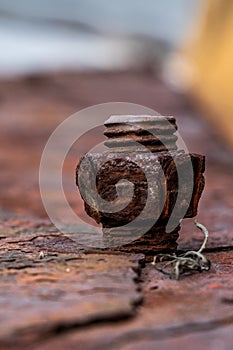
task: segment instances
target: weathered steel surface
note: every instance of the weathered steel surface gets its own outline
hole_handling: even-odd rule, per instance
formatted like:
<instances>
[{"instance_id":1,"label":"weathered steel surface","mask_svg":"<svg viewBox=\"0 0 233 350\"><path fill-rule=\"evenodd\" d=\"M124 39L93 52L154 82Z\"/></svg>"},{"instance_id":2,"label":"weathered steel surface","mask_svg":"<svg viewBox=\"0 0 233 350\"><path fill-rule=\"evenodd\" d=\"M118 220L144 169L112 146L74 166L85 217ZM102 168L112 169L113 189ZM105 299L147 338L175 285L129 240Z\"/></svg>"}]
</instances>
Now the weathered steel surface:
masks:
<instances>
[{"instance_id":1,"label":"weathered steel surface","mask_svg":"<svg viewBox=\"0 0 233 350\"><path fill-rule=\"evenodd\" d=\"M0 242L0 268L1 278L0 301L1 305L0 312L1 325L0 330L0 347L13 346L19 347L20 343L37 342L61 330L71 327L82 327L88 324L126 319L135 315L135 307L142 301L142 295L137 289L135 281L138 277L140 256L127 255L86 254L79 252L77 247L73 246L71 241L64 242L64 237L52 228L47 227L32 219L28 220L21 218L7 220L7 214L1 226L2 236ZM52 242L48 243L51 238Z\"/></svg>"},{"instance_id":2,"label":"weathered steel surface","mask_svg":"<svg viewBox=\"0 0 233 350\"><path fill-rule=\"evenodd\" d=\"M157 80L146 75L136 75L132 73L106 75L57 75L7 82L0 85L0 207L17 213L1 212L0 239L0 315L1 349L35 349L39 350L68 349L163 349L232 349L233 308L232 279L233 216L232 155L225 148L211 128L193 111L186 99L171 92ZM198 218L211 232L207 247L212 250L208 255L213 264L211 272L186 277L178 281L170 280L157 272L149 265L141 269L141 277L131 267L138 269L141 256L117 254L87 254L74 242L60 234L47 220L40 199L37 177L41 152L48 136L59 122L82 107L112 100L127 100L152 107L164 114L177 116L180 131L191 151L207 155L206 187L200 203ZM204 238L189 218L183 223L178 249L197 249ZM73 152L65 164L68 177L64 178L65 187L67 178L73 178L77 155ZM74 209L81 215L83 204L67 186L66 193ZM89 141L80 143L80 155L89 149ZM41 251L45 253L45 259L38 259ZM135 306L140 300L142 295L143 299L142 305ZM43 219L32 218L31 213ZM90 142L98 139L93 136Z\"/></svg>"},{"instance_id":3,"label":"weathered steel surface","mask_svg":"<svg viewBox=\"0 0 233 350\"><path fill-rule=\"evenodd\" d=\"M55 348L59 350L63 349L65 345L70 349L75 348L75 344L81 344L84 349L92 350L109 349L167 349L180 348L184 345L189 349L214 349L221 345L223 349L231 349L233 318L233 295L232 290L233 284L232 279L233 271L232 260L233 252L222 252L218 254L207 254L213 263L211 272L207 274L197 274L183 278L179 281L172 280L160 274L149 265L143 270L141 286L144 297L143 307L139 307L137 317L132 320L121 323L117 327L113 325L100 325L83 330L67 332L39 346L34 348L38 350L47 350Z\"/></svg>"}]
</instances>

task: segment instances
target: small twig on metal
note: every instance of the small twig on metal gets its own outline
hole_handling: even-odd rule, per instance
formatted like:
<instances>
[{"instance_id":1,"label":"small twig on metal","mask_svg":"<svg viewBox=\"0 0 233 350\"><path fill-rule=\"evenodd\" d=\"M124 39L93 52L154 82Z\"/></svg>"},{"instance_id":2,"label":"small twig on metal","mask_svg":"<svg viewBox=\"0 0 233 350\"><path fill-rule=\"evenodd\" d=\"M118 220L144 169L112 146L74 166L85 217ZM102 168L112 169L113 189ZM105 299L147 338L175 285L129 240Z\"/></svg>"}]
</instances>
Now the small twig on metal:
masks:
<instances>
[{"instance_id":1,"label":"small twig on metal","mask_svg":"<svg viewBox=\"0 0 233 350\"><path fill-rule=\"evenodd\" d=\"M201 253L205 249L209 234L205 226L199 223L195 220L194 224L203 232L204 236L204 240L199 250L197 251L191 250L177 256L175 253L171 255L172 254L159 254L155 256L153 262L151 263L155 268L158 271L169 276L178 280L180 276L186 273L200 272L209 270L211 266L210 260L206 258L207 257ZM158 267L162 265L162 267Z\"/></svg>"}]
</instances>

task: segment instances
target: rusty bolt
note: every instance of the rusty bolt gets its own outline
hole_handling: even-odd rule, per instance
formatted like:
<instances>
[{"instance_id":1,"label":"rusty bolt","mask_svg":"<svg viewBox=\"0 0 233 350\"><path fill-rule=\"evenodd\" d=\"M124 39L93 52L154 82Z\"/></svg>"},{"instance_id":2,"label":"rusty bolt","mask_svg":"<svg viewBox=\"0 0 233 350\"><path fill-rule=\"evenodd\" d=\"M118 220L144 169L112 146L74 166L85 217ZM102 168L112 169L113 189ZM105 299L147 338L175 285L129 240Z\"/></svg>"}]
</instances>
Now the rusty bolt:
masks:
<instances>
[{"instance_id":1,"label":"rusty bolt","mask_svg":"<svg viewBox=\"0 0 233 350\"><path fill-rule=\"evenodd\" d=\"M98 223L102 224L103 234L109 247L126 252L142 252L149 256L159 252L172 252L176 250L178 234L180 229L180 223L183 218L190 218L197 215L197 209L199 200L204 187L204 174L205 160L203 155L191 154L177 147L177 125L174 117L152 116L129 116L111 116L105 123L106 129L104 133L108 138L105 144L108 148L107 152L99 153L89 153L83 156L77 167L76 178L77 186L84 188L85 196L81 193L84 200L85 209L88 215ZM89 186L91 181L95 181L97 191L100 197L107 202L117 204L122 209L115 211L99 210L95 199L86 201L86 197L90 197ZM78 180L81 162L83 174L81 184ZM172 218L172 229L166 229ZM133 195L129 187L129 183L133 184ZM123 179L128 181L122 183Z\"/></svg>"}]
</instances>

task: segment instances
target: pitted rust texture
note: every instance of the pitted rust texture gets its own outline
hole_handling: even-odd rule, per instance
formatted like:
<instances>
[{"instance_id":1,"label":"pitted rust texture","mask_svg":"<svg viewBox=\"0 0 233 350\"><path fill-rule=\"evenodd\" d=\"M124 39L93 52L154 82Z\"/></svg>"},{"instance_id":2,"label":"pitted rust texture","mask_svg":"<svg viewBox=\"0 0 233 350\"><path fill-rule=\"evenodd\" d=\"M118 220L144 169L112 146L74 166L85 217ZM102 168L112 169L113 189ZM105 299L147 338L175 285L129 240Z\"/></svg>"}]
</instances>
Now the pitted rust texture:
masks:
<instances>
[{"instance_id":1,"label":"pitted rust texture","mask_svg":"<svg viewBox=\"0 0 233 350\"><path fill-rule=\"evenodd\" d=\"M171 280L157 272L149 263L142 271L138 263L144 256L128 254L86 254L73 242L64 242L63 235L58 232L45 220L36 220L29 217L25 218L8 212L1 216L1 250L0 261L1 283L0 297L1 303L0 316L3 320L0 331L0 349L24 349L29 347L36 350L71 349L82 343L83 349L125 349L144 346L154 348L164 345L166 350L173 344L186 344L185 339L197 339L197 343L210 342L212 338L226 342L230 341L228 335L233 324L232 293L232 257L232 250L206 254L213 264L210 273L187 276L179 281ZM39 254L42 249L45 257L41 259ZM142 296L144 301L142 307L135 307L142 302ZM64 243L64 252L61 248Z\"/></svg>"},{"instance_id":2,"label":"pitted rust texture","mask_svg":"<svg viewBox=\"0 0 233 350\"><path fill-rule=\"evenodd\" d=\"M168 89L160 80L147 74L138 75L133 72L102 74L56 74L6 81L0 85L0 134L1 138L0 159L0 206L25 214L24 218L9 212L0 214L1 271L0 276L1 293L0 304L1 324L4 335L0 342L0 349L65 350L80 348L86 350L139 350L144 349L179 350L185 348L192 350L232 349L233 337L232 328L233 324L232 307L233 216L232 155L220 141L216 132L191 106L190 101ZM126 265L133 255L117 255L117 262L108 254L85 255L78 245L62 235L46 220L32 218L31 214L46 217L41 201L37 181L40 156L47 139L56 126L68 116L87 106L113 100L127 100L154 108L167 113L173 112L177 117L181 130L189 149L207 155L206 188L199 207L198 220L209 229L210 235L207 245L208 257L212 262L211 273L194 275L177 281L173 281L158 273L149 265L143 269L139 278L136 273L135 289L141 288L144 299L142 307L137 307L135 316L126 320L127 316L120 320L109 311L108 294L100 307L96 308L95 319L89 305L75 306L79 295L75 283L80 272L90 281L95 272L95 266L99 264L98 259L104 258L102 274L92 280L98 285L105 276L103 286L107 279L110 286L116 286L115 274L123 276L119 263ZM185 219L182 224L178 249L199 249L204 236L194 228L193 219ZM61 294L73 301L74 313L80 322L70 322L72 316ZM69 158L69 175L72 179L77 158L77 152ZM75 192L72 198L75 210L81 214L83 205ZM79 258L69 262L76 267L65 273L66 261L70 256ZM88 137L81 145L83 152L89 150L90 141ZM41 250L45 252L45 259L37 262ZM86 264L82 265L84 258L94 258ZM130 277L126 283L131 291L132 281ZM40 314L40 305L49 310ZM130 267L123 275L133 274ZM38 321L38 327L31 327L32 317L34 324ZM119 300L117 309L122 311L122 304ZM93 297L97 304L100 292ZM33 305L30 318L28 305ZM138 263L129 263L137 269ZM20 302L25 289L26 297ZM8 329L4 326L5 318ZM112 267L107 269L107 263Z\"/></svg>"},{"instance_id":3,"label":"pitted rust texture","mask_svg":"<svg viewBox=\"0 0 233 350\"><path fill-rule=\"evenodd\" d=\"M77 167L76 182L83 197L86 213L98 223L102 223L104 236L111 246L113 242L117 250L129 252L142 252L149 257L157 252L166 251L175 251L177 247L176 242L180 228L180 221L184 218L190 218L197 215L197 208L204 186L205 157L197 154L187 154L181 150L177 150L175 133L177 129L175 118L158 116L112 116L105 124L106 128L105 135L110 137L105 143L110 149L102 154L96 153L87 153L81 160ZM86 202L86 198L90 198L89 192L95 183L99 195L106 201L112 201L116 200L123 205L124 209L115 213L98 210L98 203L91 199L91 204ZM128 183L119 184L124 179L134 185L134 193L131 199L127 194ZM129 228L123 227L138 218L146 205L146 215L141 219L137 220L135 225ZM165 228L172 215L173 221L173 230L168 233ZM147 204L149 190L153 200ZM116 186L122 195L117 198ZM144 234L140 234L144 227L149 227ZM191 195L188 189L193 189ZM176 212L173 211L176 204ZM177 202L179 192L180 196Z\"/></svg>"},{"instance_id":4,"label":"pitted rust texture","mask_svg":"<svg viewBox=\"0 0 233 350\"><path fill-rule=\"evenodd\" d=\"M1 307L0 312L0 319L4 320L0 329L0 348L15 346L21 342L25 347L29 339L33 343L49 337L60 329L71 327L81 327L94 322L114 321L127 319L135 315L135 306L141 302L142 296L135 283L140 269L139 262L144 256L129 255L84 254L81 248L68 239L64 242L66 238L45 221L31 219L4 213L2 217L0 247L1 251L0 258L1 285L0 294Z\"/></svg>"},{"instance_id":5,"label":"pitted rust texture","mask_svg":"<svg viewBox=\"0 0 233 350\"><path fill-rule=\"evenodd\" d=\"M142 308L139 308L137 316L130 321L116 325L111 324L99 325L85 329L74 330L60 335L42 343L35 347L35 350L49 350L55 348L59 350L66 348L73 349L77 344L81 344L84 349L92 350L113 349L127 350L160 349L166 350L186 348L192 350L199 349L204 350L215 349L217 344L228 350L232 349L233 304L232 281L233 268L232 263L233 253L229 252L212 253L207 255L213 263L210 273L187 276L178 281L170 279L157 272L149 263L143 271L141 287L145 298Z\"/></svg>"}]
</instances>

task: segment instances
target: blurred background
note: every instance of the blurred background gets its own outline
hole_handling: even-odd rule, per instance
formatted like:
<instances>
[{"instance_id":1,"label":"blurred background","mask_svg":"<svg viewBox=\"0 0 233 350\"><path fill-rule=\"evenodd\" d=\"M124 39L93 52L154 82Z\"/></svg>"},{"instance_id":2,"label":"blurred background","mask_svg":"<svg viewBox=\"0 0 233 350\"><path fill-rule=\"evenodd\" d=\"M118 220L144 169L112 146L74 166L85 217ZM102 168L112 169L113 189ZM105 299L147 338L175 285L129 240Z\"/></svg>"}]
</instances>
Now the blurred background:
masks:
<instances>
[{"instance_id":1,"label":"blurred background","mask_svg":"<svg viewBox=\"0 0 233 350\"><path fill-rule=\"evenodd\" d=\"M145 67L149 65L156 66L157 62L165 58L168 53L177 48L184 39L192 24L196 21L202 1L198 0L178 0L172 1L147 0L145 4L138 0L123 0L115 1L101 0L97 1L91 0L43 0L39 2L27 0L0 0L0 14L1 18L0 33L1 57L0 74L10 76L16 74L37 73L61 69L69 70L74 69L83 70L100 69L107 70Z\"/></svg>"},{"instance_id":2,"label":"blurred background","mask_svg":"<svg viewBox=\"0 0 233 350\"><path fill-rule=\"evenodd\" d=\"M212 0L148 0L144 2L137 0L41 0L40 2L28 0L0 0L0 138L1 142L0 155L0 208L22 212L31 212L40 216L45 215L41 202L38 185L38 170L41 154L48 138L56 126L70 115L85 107L104 102L119 101L138 103L154 109L165 115L174 115L177 119L180 131L188 147L192 151L207 155L208 168L212 170L207 174L210 187L215 183L217 174L228 184L231 178L230 166L232 162L233 128L232 116L233 112L233 5L232 1ZM68 173L72 180L78 157L88 146L88 137L79 149L80 154L74 154L66 164ZM76 194L70 193L70 201L78 210Z\"/></svg>"}]
</instances>

